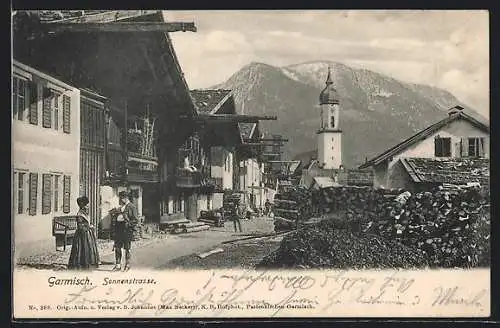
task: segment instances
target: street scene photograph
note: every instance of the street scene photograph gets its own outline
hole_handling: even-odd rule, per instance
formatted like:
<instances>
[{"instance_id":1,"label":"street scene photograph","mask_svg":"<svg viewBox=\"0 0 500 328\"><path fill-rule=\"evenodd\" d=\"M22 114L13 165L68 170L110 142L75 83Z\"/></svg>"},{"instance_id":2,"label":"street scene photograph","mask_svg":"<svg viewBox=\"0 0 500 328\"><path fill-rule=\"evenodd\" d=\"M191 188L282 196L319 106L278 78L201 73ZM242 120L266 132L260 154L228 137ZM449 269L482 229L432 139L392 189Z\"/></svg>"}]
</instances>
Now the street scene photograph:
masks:
<instances>
[{"instance_id":1,"label":"street scene photograph","mask_svg":"<svg viewBox=\"0 0 500 328\"><path fill-rule=\"evenodd\" d=\"M490 220L489 24L488 11L372 10L174 11L162 10L12 10L11 107L11 212L14 270L45 272L106 273L109 278L131 270L289 270L454 269L490 269Z\"/></svg>"}]
</instances>

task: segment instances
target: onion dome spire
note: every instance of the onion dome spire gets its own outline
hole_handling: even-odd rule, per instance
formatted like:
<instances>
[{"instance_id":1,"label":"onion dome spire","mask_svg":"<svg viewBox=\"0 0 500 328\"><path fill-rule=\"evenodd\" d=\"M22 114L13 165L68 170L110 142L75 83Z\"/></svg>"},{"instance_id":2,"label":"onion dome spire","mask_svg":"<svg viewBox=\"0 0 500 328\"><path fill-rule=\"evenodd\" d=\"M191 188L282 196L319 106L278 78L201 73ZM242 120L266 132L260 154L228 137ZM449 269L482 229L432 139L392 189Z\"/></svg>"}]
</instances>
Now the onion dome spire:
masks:
<instances>
[{"instance_id":1,"label":"onion dome spire","mask_svg":"<svg viewBox=\"0 0 500 328\"><path fill-rule=\"evenodd\" d=\"M338 97L337 90L334 88L333 83L331 76L331 69L329 65L328 67L328 73L326 81L326 86L322 91L320 94L319 100L321 105L324 104L338 104L339 102Z\"/></svg>"}]
</instances>

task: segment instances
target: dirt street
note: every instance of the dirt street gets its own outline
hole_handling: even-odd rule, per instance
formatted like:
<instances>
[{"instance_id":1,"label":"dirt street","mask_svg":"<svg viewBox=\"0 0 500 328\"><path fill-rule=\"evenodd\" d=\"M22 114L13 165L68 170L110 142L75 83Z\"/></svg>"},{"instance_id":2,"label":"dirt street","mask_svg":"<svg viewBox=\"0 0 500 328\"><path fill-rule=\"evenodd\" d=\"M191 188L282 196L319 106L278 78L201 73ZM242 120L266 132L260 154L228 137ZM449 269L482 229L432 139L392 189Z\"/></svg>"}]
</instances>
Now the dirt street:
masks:
<instances>
[{"instance_id":1,"label":"dirt street","mask_svg":"<svg viewBox=\"0 0 500 328\"><path fill-rule=\"evenodd\" d=\"M232 222L227 222L225 227L213 227L205 231L174 235L168 234L159 234L148 239L144 239L137 242L133 242L132 249L131 268L163 269L171 268L170 262L178 258L187 256L216 247L223 242L248 237L246 236L270 233L273 231L273 220L270 218L262 217L249 220L241 220L243 233L235 233ZM25 254L30 256L23 256L16 262L29 266L48 269L64 269L72 246L68 246L65 252L60 251L56 252L52 251L54 250L43 252L45 254ZM101 259L102 263L98 270L103 271L110 271L114 265L114 254L112 251L112 242L102 241L100 249Z\"/></svg>"}]
</instances>

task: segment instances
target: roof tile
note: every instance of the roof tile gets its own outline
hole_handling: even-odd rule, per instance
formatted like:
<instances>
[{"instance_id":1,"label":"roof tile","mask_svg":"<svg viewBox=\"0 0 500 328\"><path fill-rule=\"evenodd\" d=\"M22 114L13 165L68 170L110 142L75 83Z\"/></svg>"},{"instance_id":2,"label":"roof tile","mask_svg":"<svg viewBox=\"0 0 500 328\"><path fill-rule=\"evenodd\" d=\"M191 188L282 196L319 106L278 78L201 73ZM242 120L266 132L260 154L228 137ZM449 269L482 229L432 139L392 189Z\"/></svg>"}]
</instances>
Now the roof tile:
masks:
<instances>
[{"instance_id":1,"label":"roof tile","mask_svg":"<svg viewBox=\"0 0 500 328\"><path fill-rule=\"evenodd\" d=\"M488 184L490 175L490 159L478 158L435 159L433 158L403 158L404 166L415 182L441 183L454 184L464 184L470 182L478 182L482 184Z\"/></svg>"}]
</instances>

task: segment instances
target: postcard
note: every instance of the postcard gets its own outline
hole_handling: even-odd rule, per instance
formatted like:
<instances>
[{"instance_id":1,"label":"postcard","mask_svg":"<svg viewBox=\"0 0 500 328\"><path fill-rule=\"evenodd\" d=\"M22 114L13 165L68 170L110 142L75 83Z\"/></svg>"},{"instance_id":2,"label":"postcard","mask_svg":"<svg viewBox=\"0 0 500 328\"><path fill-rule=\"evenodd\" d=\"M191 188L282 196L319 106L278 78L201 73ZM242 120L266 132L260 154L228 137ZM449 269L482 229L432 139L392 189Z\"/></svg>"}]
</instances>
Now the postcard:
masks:
<instances>
[{"instance_id":1,"label":"postcard","mask_svg":"<svg viewBox=\"0 0 500 328\"><path fill-rule=\"evenodd\" d=\"M488 11L374 10L173 11L161 10L12 10L12 175L13 319L185 318L374 317L490 317L490 222L489 21Z\"/></svg>"}]
</instances>

